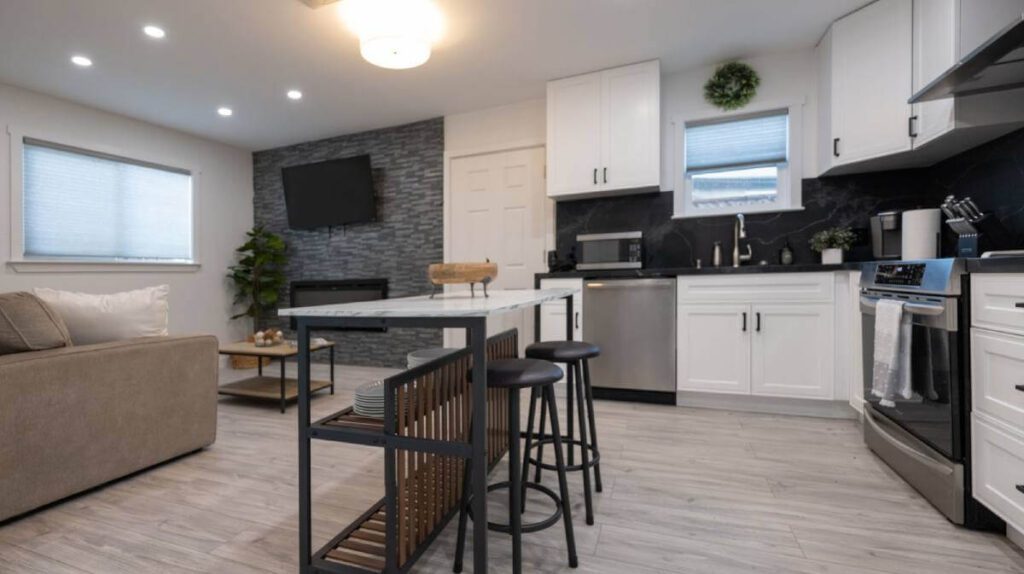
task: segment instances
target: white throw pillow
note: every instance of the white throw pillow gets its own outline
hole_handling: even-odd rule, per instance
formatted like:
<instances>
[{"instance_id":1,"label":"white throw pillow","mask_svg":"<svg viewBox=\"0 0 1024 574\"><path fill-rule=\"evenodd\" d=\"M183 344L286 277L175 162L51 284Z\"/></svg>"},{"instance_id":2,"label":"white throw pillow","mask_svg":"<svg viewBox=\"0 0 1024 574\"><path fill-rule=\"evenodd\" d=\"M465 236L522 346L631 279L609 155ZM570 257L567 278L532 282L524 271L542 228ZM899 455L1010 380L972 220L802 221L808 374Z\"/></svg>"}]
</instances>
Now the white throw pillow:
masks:
<instances>
[{"instance_id":1,"label":"white throw pillow","mask_svg":"<svg viewBox=\"0 0 1024 574\"><path fill-rule=\"evenodd\" d=\"M168 335L168 284L112 294L93 294L41 288L34 289L34 294L52 307L64 320L74 345L85 345L139 337Z\"/></svg>"}]
</instances>

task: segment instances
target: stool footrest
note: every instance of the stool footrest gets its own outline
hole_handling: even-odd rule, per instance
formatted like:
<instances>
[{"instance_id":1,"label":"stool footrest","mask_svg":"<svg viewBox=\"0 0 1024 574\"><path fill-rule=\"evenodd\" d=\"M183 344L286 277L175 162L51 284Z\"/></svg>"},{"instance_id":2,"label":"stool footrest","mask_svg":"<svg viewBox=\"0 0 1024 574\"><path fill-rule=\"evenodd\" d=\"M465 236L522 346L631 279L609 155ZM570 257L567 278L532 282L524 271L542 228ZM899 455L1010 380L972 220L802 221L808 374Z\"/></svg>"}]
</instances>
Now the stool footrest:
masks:
<instances>
[{"instance_id":1,"label":"stool footrest","mask_svg":"<svg viewBox=\"0 0 1024 574\"><path fill-rule=\"evenodd\" d=\"M556 510L551 516L537 522L522 524L522 533L532 533L546 529L558 523L562 516L562 503L560 497L551 489L543 485L527 481L524 486L529 489L542 493L554 502ZM488 530L506 533L511 533L510 524L488 522ZM496 490L509 488L511 484L509 480L488 485L487 491L492 492ZM470 502L467 506L467 514L472 520L473 514L470 496Z\"/></svg>"},{"instance_id":2,"label":"stool footrest","mask_svg":"<svg viewBox=\"0 0 1024 574\"><path fill-rule=\"evenodd\" d=\"M564 437L561 442L565 445L575 445L586 448L591 452L591 457L585 468L594 468L600 461L600 451L591 444L584 445L583 441L579 439L570 440ZM557 470L557 466L554 464L538 462L534 457L528 457L526 460L528 464L542 468L546 470ZM554 438L544 438L533 442L530 446L531 450L540 446L553 444ZM565 467L566 472L580 471L585 467L582 463L581 464L567 465Z\"/></svg>"}]
</instances>

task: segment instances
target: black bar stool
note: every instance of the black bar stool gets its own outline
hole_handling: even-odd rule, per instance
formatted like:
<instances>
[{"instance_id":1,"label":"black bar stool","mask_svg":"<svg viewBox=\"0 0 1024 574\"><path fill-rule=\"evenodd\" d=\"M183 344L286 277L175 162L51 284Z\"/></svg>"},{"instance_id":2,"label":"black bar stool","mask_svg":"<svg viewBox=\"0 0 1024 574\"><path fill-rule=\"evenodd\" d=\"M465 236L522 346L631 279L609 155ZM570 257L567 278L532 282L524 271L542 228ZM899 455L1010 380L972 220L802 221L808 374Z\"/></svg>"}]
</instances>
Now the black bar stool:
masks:
<instances>
[{"instance_id":1,"label":"black bar stool","mask_svg":"<svg viewBox=\"0 0 1024 574\"><path fill-rule=\"evenodd\" d=\"M596 492L603 491L600 470L600 460L588 359L600 356L600 349L597 345L581 341L548 341L530 344L526 350L526 357L566 364L567 396L567 436L561 441L568 446L568 464L566 471L583 471L584 492L587 524L592 525L594 520L590 476L591 468L594 473ZM543 445L555 442L556 454L559 450L556 439L559 432L552 426L552 437L545 436L545 414L543 402L549 399L545 396L542 400L539 439L533 444L533 414L536 399L531 396L530 415L523 466L524 481L531 463L536 467L534 482L540 483L542 469L554 470L554 466L543 462ZM572 416L575 406L579 419L579 440L575 439ZM574 464L575 446L580 446L582 464ZM537 448L536 458L531 457L530 448Z\"/></svg>"},{"instance_id":2,"label":"black bar stool","mask_svg":"<svg viewBox=\"0 0 1024 574\"><path fill-rule=\"evenodd\" d=\"M508 416L509 480L487 486L488 492L504 488L509 489L509 524L488 522L488 530L511 533L513 550L513 574L522 573L522 534L536 532L555 525L561 517L564 524L570 566L574 568L578 566L566 474L566 466L562 454L553 384L562 378L564 372L556 365L547 361L532 359L501 359L487 362L487 383L489 387L509 389ZM520 475L520 403L519 390L531 388L531 405L535 404L538 396L543 395L549 408L556 452L556 469L559 479L559 494L540 484L525 481ZM472 517L470 480L471 466L467 460L463 480L463 493L461 502L456 553L453 571L457 573L462 571L467 521L467 517ZM530 524L522 524L523 501L526 488L543 493L555 503L556 511L546 519ZM529 427L533 424L533 409L531 409ZM530 442L527 435L527 449Z\"/></svg>"}]
</instances>

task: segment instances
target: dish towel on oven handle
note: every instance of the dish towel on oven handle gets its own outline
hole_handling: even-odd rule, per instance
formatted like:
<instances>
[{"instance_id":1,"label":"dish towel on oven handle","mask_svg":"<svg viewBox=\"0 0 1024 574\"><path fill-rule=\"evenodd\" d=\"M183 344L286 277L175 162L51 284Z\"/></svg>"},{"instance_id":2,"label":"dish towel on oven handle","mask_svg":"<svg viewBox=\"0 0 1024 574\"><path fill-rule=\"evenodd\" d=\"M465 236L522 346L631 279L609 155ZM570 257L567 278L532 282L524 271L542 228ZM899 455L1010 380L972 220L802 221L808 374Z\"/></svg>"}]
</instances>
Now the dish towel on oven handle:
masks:
<instances>
[{"instance_id":1,"label":"dish towel on oven handle","mask_svg":"<svg viewBox=\"0 0 1024 574\"><path fill-rule=\"evenodd\" d=\"M893 407L897 396L909 401L912 396L912 389L910 373L912 318L910 314L905 312L904 302L890 299L880 299L876 305L874 348L874 359L872 379L872 394L880 399L880 406Z\"/></svg>"}]
</instances>

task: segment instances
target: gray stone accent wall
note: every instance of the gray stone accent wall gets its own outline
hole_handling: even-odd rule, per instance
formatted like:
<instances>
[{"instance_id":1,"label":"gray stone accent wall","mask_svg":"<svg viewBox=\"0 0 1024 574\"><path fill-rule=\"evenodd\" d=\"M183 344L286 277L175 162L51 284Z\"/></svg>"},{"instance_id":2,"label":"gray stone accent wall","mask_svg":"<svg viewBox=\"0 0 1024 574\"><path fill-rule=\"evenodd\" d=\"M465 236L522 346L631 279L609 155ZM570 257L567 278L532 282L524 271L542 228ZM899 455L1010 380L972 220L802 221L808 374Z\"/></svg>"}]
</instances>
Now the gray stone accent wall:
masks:
<instances>
[{"instance_id":1,"label":"gray stone accent wall","mask_svg":"<svg viewBox=\"0 0 1024 574\"><path fill-rule=\"evenodd\" d=\"M383 278L389 279L389 298L429 293L430 288L426 275L427 265L443 259L443 117L411 124L293 145L254 153L254 202L255 222L286 238L289 254L288 281ZM377 222L314 230L292 230L288 228L281 172L284 167L352 156L370 154L375 184L378 215ZM436 330L393 329L386 333L364 332L325 332L316 334L336 341L336 362L343 364L404 367L406 353L416 349L442 345L442 333ZM287 321L272 319L267 325L289 330ZM281 296L282 304L286 306L290 296L286 290Z\"/></svg>"}]
</instances>

